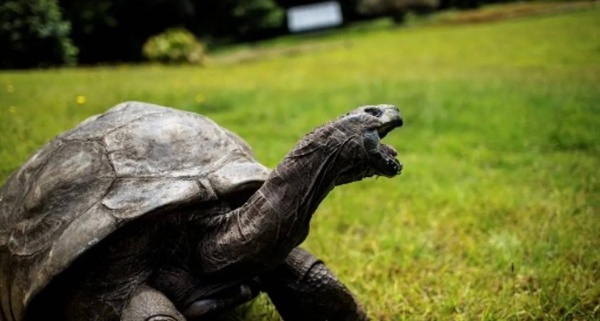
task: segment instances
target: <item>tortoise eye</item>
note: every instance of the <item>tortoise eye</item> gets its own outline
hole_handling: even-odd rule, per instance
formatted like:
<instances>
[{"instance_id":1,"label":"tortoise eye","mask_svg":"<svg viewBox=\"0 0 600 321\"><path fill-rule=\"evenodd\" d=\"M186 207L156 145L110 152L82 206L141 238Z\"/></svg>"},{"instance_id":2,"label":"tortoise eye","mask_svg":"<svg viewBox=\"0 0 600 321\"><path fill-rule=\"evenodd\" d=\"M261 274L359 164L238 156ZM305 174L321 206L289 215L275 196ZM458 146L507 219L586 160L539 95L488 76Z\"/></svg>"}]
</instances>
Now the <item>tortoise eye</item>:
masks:
<instances>
[{"instance_id":1,"label":"tortoise eye","mask_svg":"<svg viewBox=\"0 0 600 321\"><path fill-rule=\"evenodd\" d=\"M373 107L369 107L369 108L364 109L365 112L375 117L380 117L383 113L381 109Z\"/></svg>"}]
</instances>

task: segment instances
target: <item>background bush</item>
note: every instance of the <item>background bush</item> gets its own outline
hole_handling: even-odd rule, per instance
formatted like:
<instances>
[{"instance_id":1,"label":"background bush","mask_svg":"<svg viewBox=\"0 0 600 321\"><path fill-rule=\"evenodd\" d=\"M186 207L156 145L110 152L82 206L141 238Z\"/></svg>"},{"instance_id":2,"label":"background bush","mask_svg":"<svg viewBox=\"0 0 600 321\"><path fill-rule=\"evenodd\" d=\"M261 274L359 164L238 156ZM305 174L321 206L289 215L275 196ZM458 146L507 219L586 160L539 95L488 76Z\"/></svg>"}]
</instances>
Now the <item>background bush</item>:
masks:
<instances>
[{"instance_id":1,"label":"background bush","mask_svg":"<svg viewBox=\"0 0 600 321\"><path fill-rule=\"evenodd\" d=\"M181 25L188 19L192 19L195 9L188 0L174 0L170 1L160 0L60 0L60 4L64 10L65 18L72 22L73 30L71 36L73 41L80 50L79 61L85 64L103 62L119 62L138 61L142 60L142 47L148 38L161 32L170 27Z\"/></svg>"},{"instance_id":2,"label":"background bush","mask_svg":"<svg viewBox=\"0 0 600 321\"><path fill-rule=\"evenodd\" d=\"M409 12L426 13L433 12L440 4L440 0L360 0L358 4L358 11L368 15L380 15L392 17L396 23L400 23L404 22L406 14Z\"/></svg>"},{"instance_id":3,"label":"background bush","mask_svg":"<svg viewBox=\"0 0 600 321\"><path fill-rule=\"evenodd\" d=\"M237 30L237 34L241 36L251 37L260 35L266 33L270 30L276 29L282 26L284 19L284 12L273 0L256 0L254 1L238 1L233 8L233 17L236 21Z\"/></svg>"},{"instance_id":4,"label":"background bush","mask_svg":"<svg viewBox=\"0 0 600 321\"><path fill-rule=\"evenodd\" d=\"M181 28L171 28L160 34L152 37L146 42L143 48L143 55L150 61L166 63L180 63L203 64L204 58L204 46L197 40L193 34L186 30Z\"/></svg>"},{"instance_id":5,"label":"background bush","mask_svg":"<svg viewBox=\"0 0 600 321\"><path fill-rule=\"evenodd\" d=\"M280 32L284 22L283 12L274 0L248 0L244 1L232 0L124 0L59 0L66 16L73 26L72 39L80 50L79 60L83 63L138 61L143 59L142 48L148 38L172 27L183 26L196 36L218 43L252 40L272 36L274 31Z\"/></svg>"},{"instance_id":6,"label":"background bush","mask_svg":"<svg viewBox=\"0 0 600 321\"><path fill-rule=\"evenodd\" d=\"M77 49L69 38L70 24L63 20L61 12L55 0L30 0L28 1L4 1L0 3L0 53L0 68L24 68L53 65L72 64L76 62Z\"/></svg>"}]
</instances>

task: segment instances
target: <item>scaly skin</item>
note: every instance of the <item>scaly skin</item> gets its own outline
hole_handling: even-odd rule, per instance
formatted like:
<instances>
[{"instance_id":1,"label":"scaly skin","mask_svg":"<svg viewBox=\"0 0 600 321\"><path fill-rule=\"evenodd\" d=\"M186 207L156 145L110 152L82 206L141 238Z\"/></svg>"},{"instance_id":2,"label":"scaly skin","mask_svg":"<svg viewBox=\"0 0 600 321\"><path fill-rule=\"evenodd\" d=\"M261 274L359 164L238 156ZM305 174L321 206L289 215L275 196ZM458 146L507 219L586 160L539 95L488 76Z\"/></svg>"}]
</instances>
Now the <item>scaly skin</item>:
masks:
<instances>
[{"instance_id":1,"label":"scaly skin","mask_svg":"<svg viewBox=\"0 0 600 321\"><path fill-rule=\"evenodd\" d=\"M345 287L323 263L301 248L295 248L280 266L262 278L263 288L268 294L284 321L303 321L307 320L320 321L364 321L368 320L365 312L347 287Z\"/></svg>"}]
</instances>

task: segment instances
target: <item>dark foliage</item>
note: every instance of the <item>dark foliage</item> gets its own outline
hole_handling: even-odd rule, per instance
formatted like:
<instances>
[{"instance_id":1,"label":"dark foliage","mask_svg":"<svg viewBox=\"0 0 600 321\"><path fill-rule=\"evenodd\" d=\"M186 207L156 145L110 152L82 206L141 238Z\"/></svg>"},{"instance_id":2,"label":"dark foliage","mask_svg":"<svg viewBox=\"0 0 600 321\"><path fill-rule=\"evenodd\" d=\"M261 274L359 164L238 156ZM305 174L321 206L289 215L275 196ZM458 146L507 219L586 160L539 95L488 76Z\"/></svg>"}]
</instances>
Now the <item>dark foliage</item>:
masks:
<instances>
[{"instance_id":1,"label":"dark foliage","mask_svg":"<svg viewBox=\"0 0 600 321\"><path fill-rule=\"evenodd\" d=\"M81 64L142 61L142 49L145 42L151 37L174 27L182 27L190 31L208 47L219 44L243 41L254 41L279 35L285 33L285 10L290 7L309 4L326 0L104 0L4 0L0 5L0 62L0 68L23 68L64 64L74 64L77 57ZM400 23L407 11L423 13L446 8L464 9L477 7L484 3L506 1L502 0L339 0L346 23L381 16L390 16Z\"/></svg>"},{"instance_id":2,"label":"dark foliage","mask_svg":"<svg viewBox=\"0 0 600 321\"><path fill-rule=\"evenodd\" d=\"M193 0L196 10L194 19L188 21L186 25L187 28L200 36L208 36L213 39L228 40L239 40L243 41L254 40L280 33L282 30L284 19L284 11L272 0L251 0L247 1L225 0Z\"/></svg>"},{"instance_id":3,"label":"dark foliage","mask_svg":"<svg viewBox=\"0 0 600 321\"><path fill-rule=\"evenodd\" d=\"M31 0L27 1L1 1L0 6L0 53L0 68L26 68L67 64L75 64L77 50L69 38L70 27L69 23L63 20L60 10L55 0Z\"/></svg>"},{"instance_id":4,"label":"dark foliage","mask_svg":"<svg viewBox=\"0 0 600 321\"><path fill-rule=\"evenodd\" d=\"M233 1L228 0L60 0L67 18L73 23L72 39L80 49L80 62L91 63L109 61L137 61L142 59L142 47L148 38L174 26L183 26L201 38L208 38L214 40L249 40L270 35L283 25L283 11L271 0Z\"/></svg>"},{"instance_id":5,"label":"dark foliage","mask_svg":"<svg viewBox=\"0 0 600 321\"><path fill-rule=\"evenodd\" d=\"M405 17L408 12L413 12L421 14L424 14L432 12L439 6L439 0L359 0L358 9L361 13L378 16L391 16L395 22L399 24L405 22Z\"/></svg>"},{"instance_id":6,"label":"dark foliage","mask_svg":"<svg viewBox=\"0 0 600 321\"><path fill-rule=\"evenodd\" d=\"M189 0L128 0L124 1L106 0L60 0L66 16L71 22L73 27L72 38L80 50L79 60L83 63L125 61L136 61L142 59L142 46L150 36L160 33L170 26L180 24L194 15L194 8Z\"/></svg>"}]
</instances>

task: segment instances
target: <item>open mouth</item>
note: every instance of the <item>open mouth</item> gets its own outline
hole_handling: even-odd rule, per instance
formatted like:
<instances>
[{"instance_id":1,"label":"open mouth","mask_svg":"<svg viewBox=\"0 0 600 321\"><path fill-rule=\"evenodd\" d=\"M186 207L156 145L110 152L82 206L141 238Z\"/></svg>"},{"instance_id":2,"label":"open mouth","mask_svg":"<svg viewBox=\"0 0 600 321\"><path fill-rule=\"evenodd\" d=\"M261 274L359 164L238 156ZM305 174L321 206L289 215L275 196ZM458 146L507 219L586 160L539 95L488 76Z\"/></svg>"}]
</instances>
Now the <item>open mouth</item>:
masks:
<instances>
[{"instance_id":1,"label":"open mouth","mask_svg":"<svg viewBox=\"0 0 600 321\"><path fill-rule=\"evenodd\" d=\"M396 150L392 147L388 145L380 143L376 150L372 151L371 155L372 165L379 175L390 177L396 176L401 173L403 166L401 162L396 158L397 154Z\"/></svg>"},{"instance_id":2,"label":"open mouth","mask_svg":"<svg viewBox=\"0 0 600 321\"><path fill-rule=\"evenodd\" d=\"M376 147L371 150L370 155L373 167L378 174L387 177L392 177L401 173L403 166L401 162L396 157L398 154L396 150L389 145L384 144L380 142L387 134L396 128L402 126L402 120L394 121L384 124L377 129L377 142Z\"/></svg>"},{"instance_id":3,"label":"open mouth","mask_svg":"<svg viewBox=\"0 0 600 321\"><path fill-rule=\"evenodd\" d=\"M381 143L381 139L385 137L393 130L403 125L403 121L399 109L393 105L382 104L380 105L371 105L362 107L360 111L368 115L366 118L371 120L376 117L376 125L367 130L364 137L365 148L368 152L372 170L377 175L391 177L398 175L402 170L403 166L401 162L396 158L397 152L394 148L388 145Z\"/></svg>"}]
</instances>

